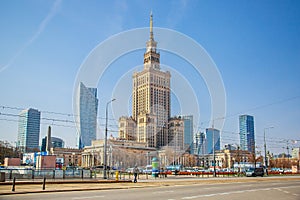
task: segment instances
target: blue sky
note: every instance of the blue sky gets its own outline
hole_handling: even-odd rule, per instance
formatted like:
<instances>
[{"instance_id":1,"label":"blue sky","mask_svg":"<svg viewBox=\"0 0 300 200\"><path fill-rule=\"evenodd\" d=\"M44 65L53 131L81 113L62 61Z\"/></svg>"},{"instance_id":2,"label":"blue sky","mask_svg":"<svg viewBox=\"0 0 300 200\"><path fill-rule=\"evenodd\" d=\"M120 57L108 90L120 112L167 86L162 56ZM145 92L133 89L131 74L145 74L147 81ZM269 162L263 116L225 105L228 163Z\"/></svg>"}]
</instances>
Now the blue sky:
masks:
<instances>
[{"instance_id":1,"label":"blue sky","mask_svg":"<svg viewBox=\"0 0 300 200\"><path fill-rule=\"evenodd\" d=\"M75 147L76 131L69 115L73 113L72 107L74 83L81 64L95 47L113 35L127 30L149 26L149 14L152 9L154 17L154 26L176 30L195 40L207 51L217 66L223 79L227 100L227 111L225 124L222 135L223 143L238 143L238 114L249 114L254 116L258 150L262 151L263 131L265 127L274 126L274 128L267 131L267 142L272 152L282 152L286 146L285 140L300 140L300 82L299 78L300 72L300 1L244 1L120 1L72 1L68 0L54 1L33 1L1 0L0 5L0 89L1 93L0 104L0 113L18 113L19 109L10 109L6 107L26 108L31 107L41 110L43 118L66 120L65 123L42 119L41 138L46 135L48 124L53 125L53 135L64 139L68 147ZM113 96L111 91L116 85L123 72L130 78L130 72L143 62L143 50L129 53L114 62L97 84L99 101L99 127L98 138L102 138L106 102ZM197 130L210 126L210 97L202 78L196 75L187 62L177 56L161 51L161 63L172 67L185 77L197 92L201 116ZM1 114L0 119L0 139L12 142L17 140L17 117L11 117ZM130 114L131 107L128 110L128 102L121 102L116 99L110 110L110 126L112 131L117 131L117 120L120 115ZM178 107L178 100L172 99L172 114L183 114ZM131 91L131 85L124 85L123 89ZM126 108L129 112L118 111L120 107Z\"/></svg>"}]
</instances>

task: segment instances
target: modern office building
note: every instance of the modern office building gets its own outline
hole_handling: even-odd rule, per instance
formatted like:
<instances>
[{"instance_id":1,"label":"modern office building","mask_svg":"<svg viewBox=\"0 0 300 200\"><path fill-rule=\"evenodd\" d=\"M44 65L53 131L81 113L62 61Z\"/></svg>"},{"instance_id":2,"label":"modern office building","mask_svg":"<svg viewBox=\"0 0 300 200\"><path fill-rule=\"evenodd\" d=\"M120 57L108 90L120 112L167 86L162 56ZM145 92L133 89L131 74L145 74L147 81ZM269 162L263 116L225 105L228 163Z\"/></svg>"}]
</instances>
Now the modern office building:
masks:
<instances>
[{"instance_id":1,"label":"modern office building","mask_svg":"<svg viewBox=\"0 0 300 200\"><path fill-rule=\"evenodd\" d=\"M30 108L25 110L24 110L19 114L18 131L18 140L17 145L20 150L25 153L30 152L38 151L39 149L40 126L40 113L39 111L35 109Z\"/></svg>"},{"instance_id":2,"label":"modern office building","mask_svg":"<svg viewBox=\"0 0 300 200\"><path fill-rule=\"evenodd\" d=\"M161 71L160 66L160 54L156 51L157 43L154 39L153 32L153 19L151 13L150 20L150 37L146 44L146 51L144 54L144 68L142 71L133 73L133 81L132 112L133 118L137 123L137 142L146 142L149 147L158 147L165 146L168 142L166 139L167 130L166 132L164 128L168 126L168 120L170 117L170 72Z\"/></svg>"},{"instance_id":3,"label":"modern office building","mask_svg":"<svg viewBox=\"0 0 300 200\"><path fill-rule=\"evenodd\" d=\"M216 129L212 128L207 128L206 131L206 153L208 154L212 154L214 149L216 151L220 150L220 131Z\"/></svg>"},{"instance_id":4,"label":"modern office building","mask_svg":"<svg viewBox=\"0 0 300 200\"><path fill-rule=\"evenodd\" d=\"M60 138L55 137L51 137L51 148L64 148L65 142ZM41 152L42 151L46 151L47 136L45 136L42 140Z\"/></svg>"},{"instance_id":5,"label":"modern office building","mask_svg":"<svg viewBox=\"0 0 300 200\"><path fill-rule=\"evenodd\" d=\"M194 136L193 129L193 116L191 115L183 115L182 118L184 121L184 147L187 151L188 152L192 154L194 153L193 148L193 140Z\"/></svg>"},{"instance_id":6,"label":"modern office building","mask_svg":"<svg viewBox=\"0 0 300 200\"><path fill-rule=\"evenodd\" d=\"M241 150L246 150L250 152L255 153L255 142L254 123L254 117L249 115L241 115L239 117L240 141L240 146Z\"/></svg>"},{"instance_id":7,"label":"modern office building","mask_svg":"<svg viewBox=\"0 0 300 200\"><path fill-rule=\"evenodd\" d=\"M97 88L91 88L87 87L81 82L79 86L79 97L78 95L79 101L79 120L76 120L79 122L78 139L78 148L81 149L85 147L86 146L90 146L92 141L96 139L97 117L98 104L97 93Z\"/></svg>"},{"instance_id":8,"label":"modern office building","mask_svg":"<svg viewBox=\"0 0 300 200\"><path fill-rule=\"evenodd\" d=\"M195 134L195 141L194 154L201 155L206 154L205 139L205 134L203 132L199 132Z\"/></svg>"}]
</instances>

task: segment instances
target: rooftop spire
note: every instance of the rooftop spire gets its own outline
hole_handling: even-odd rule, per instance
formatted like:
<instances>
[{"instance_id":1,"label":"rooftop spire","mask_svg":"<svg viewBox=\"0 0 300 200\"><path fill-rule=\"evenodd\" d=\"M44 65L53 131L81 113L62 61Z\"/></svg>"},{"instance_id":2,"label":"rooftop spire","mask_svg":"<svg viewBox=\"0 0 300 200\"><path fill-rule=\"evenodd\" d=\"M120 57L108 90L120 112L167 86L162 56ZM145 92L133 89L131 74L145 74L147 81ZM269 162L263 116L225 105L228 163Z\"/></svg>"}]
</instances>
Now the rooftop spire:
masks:
<instances>
[{"instance_id":1,"label":"rooftop spire","mask_svg":"<svg viewBox=\"0 0 300 200\"><path fill-rule=\"evenodd\" d=\"M153 18L152 11L151 9L150 16L150 40L154 40L153 35Z\"/></svg>"}]
</instances>

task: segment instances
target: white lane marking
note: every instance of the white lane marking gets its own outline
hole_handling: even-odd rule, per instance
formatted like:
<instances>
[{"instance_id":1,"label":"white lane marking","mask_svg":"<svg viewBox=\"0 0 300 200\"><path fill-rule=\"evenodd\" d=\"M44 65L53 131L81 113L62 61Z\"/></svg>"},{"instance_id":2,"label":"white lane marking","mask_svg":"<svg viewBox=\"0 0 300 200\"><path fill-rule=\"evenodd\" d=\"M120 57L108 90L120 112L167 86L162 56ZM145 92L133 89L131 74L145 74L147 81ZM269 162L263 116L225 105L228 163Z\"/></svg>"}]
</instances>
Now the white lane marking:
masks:
<instances>
[{"instance_id":1,"label":"white lane marking","mask_svg":"<svg viewBox=\"0 0 300 200\"><path fill-rule=\"evenodd\" d=\"M87 197L74 197L71 199L75 200L88 199L98 198L102 198L105 196L87 196L89 197L85 196Z\"/></svg>"},{"instance_id":2,"label":"white lane marking","mask_svg":"<svg viewBox=\"0 0 300 200\"><path fill-rule=\"evenodd\" d=\"M228 195L230 193L227 192L223 192L225 193L221 193L218 195Z\"/></svg>"},{"instance_id":3,"label":"white lane marking","mask_svg":"<svg viewBox=\"0 0 300 200\"><path fill-rule=\"evenodd\" d=\"M166 193L173 193L175 191L171 190L164 190L166 191L161 191L153 192L153 194L157 194Z\"/></svg>"},{"instance_id":4,"label":"white lane marking","mask_svg":"<svg viewBox=\"0 0 300 200\"><path fill-rule=\"evenodd\" d=\"M216 193L203 195L199 195L186 197L182 197L181 199L194 199L204 197L208 197L220 195L239 194L237 193L251 192L262 191L266 191L274 189L285 192L286 193L290 193L286 191L284 191L280 188L296 188L300 186L285 186L287 187L274 188L270 188L254 189L247 190L235 191L219 193Z\"/></svg>"}]
</instances>

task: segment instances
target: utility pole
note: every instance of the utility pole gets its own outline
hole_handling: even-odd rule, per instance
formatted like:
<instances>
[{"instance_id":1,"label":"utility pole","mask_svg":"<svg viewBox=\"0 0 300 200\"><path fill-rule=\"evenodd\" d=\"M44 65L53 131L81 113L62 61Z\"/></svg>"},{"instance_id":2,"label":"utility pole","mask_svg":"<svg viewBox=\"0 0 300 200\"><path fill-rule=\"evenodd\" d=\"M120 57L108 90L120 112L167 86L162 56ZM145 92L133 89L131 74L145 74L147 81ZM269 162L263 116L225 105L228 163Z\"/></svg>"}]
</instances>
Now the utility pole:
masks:
<instances>
[{"instance_id":1,"label":"utility pole","mask_svg":"<svg viewBox=\"0 0 300 200\"><path fill-rule=\"evenodd\" d=\"M237 150L238 148L238 176L240 176L241 167L240 166L240 147L238 146Z\"/></svg>"},{"instance_id":2,"label":"utility pole","mask_svg":"<svg viewBox=\"0 0 300 200\"><path fill-rule=\"evenodd\" d=\"M213 138L213 177L216 177L216 168L215 153L215 144L214 129L214 119L212 124Z\"/></svg>"},{"instance_id":3,"label":"utility pole","mask_svg":"<svg viewBox=\"0 0 300 200\"><path fill-rule=\"evenodd\" d=\"M265 167L267 171L268 168L268 159L267 155L266 142L266 130L268 129L275 128L272 126L270 127L264 128L264 149L265 153L264 151L265 155Z\"/></svg>"},{"instance_id":4,"label":"utility pole","mask_svg":"<svg viewBox=\"0 0 300 200\"><path fill-rule=\"evenodd\" d=\"M268 167L267 157L266 144L266 139L265 130L267 129L264 129L264 146L265 160L265 164L266 170Z\"/></svg>"},{"instance_id":5,"label":"utility pole","mask_svg":"<svg viewBox=\"0 0 300 200\"><path fill-rule=\"evenodd\" d=\"M103 154L104 159L103 174L103 178L106 179L107 179L107 173L106 175L107 171L107 134L108 128L107 130L108 122L108 105L113 101L117 99L114 99L110 100L108 103L107 101L106 108L106 116L105 120L106 118L105 131L104 147L104 156Z\"/></svg>"},{"instance_id":6,"label":"utility pole","mask_svg":"<svg viewBox=\"0 0 300 200\"><path fill-rule=\"evenodd\" d=\"M289 151L288 140L286 140L287 145L286 150L287 148L287 156L288 160L287 164L287 168L289 168Z\"/></svg>"}]
</instances>

